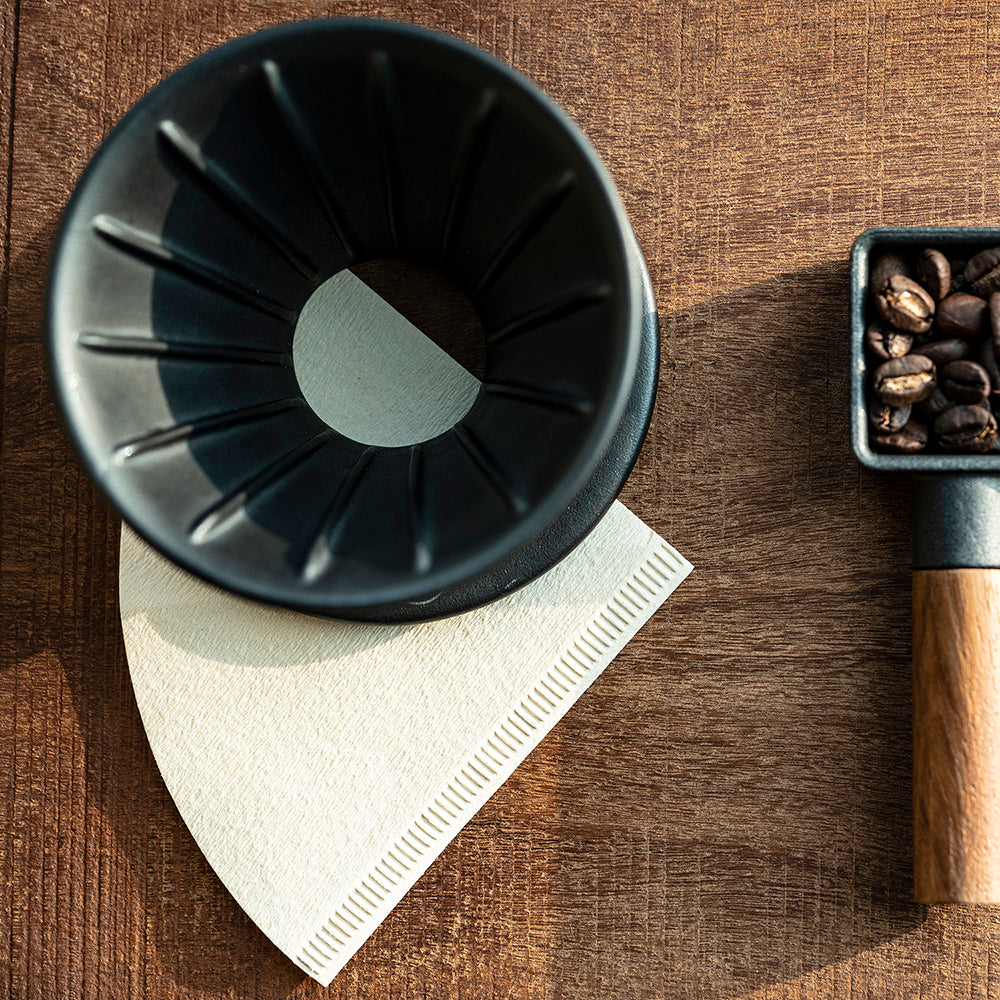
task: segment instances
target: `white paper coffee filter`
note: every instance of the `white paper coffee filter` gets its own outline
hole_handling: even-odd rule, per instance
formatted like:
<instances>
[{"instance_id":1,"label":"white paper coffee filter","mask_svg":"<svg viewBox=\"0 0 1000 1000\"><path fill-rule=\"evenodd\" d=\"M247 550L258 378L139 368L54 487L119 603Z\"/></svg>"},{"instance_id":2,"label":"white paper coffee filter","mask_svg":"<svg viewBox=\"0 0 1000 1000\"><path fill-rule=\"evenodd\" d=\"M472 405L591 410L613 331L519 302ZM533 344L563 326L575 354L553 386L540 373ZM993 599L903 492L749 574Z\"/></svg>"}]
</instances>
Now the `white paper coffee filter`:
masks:
<instances>
[{"instance_id":1,"label":"white paper coffee filter","mask_svg":"<svg viewBox=\"0 0 1000 1000\"><path fill-rule=\"evenodd\" d=\"M583 543L539 580L485 607L439 622L393 626L333 622L255 603L205 584L161 557L126 528L121 535L120 602L126 648L136 698L157 764L182 816L211 866L249 916L298 966L326 986L467 821L543 737L689 572L690 564L618 502ZM347 271L331 280L310 301L295 334L294 361L308 401L334 428L374 444L405 444L433 436L465 415L479 385L472 376ZM354 361L337 367L320 363L332 353Z\"/></svg>"}]
</instances>

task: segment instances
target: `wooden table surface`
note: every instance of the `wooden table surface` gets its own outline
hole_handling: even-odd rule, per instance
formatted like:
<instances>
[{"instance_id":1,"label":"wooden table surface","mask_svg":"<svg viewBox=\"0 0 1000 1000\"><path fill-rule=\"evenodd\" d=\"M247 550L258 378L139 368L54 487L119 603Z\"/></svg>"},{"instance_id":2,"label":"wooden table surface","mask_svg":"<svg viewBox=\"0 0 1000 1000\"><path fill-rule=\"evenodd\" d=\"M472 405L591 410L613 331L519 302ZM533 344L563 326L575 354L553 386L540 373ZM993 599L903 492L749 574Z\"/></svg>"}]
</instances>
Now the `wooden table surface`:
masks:
<instances>
[{"instance_id":1,"label":"wooden table surface","mask_svg":"<svg viewBox=\"0 0 1000 1000\"><path fill-rule=\"evenodd\" d=\"M686 0L608 4L589 0L348 0L342 3L5 0L0 17L0 202L2 335L0 789L0 996L44 998L288 997L569 998L983 998L1000 994L1000 909L919 906L911 902L910 494L907 481L863 473L852 458L847 429L847 258L854 237L871 225L1000 223L1000 9L986 0ZM662 376L651 433L622 499L693 561L696 571L445 852L327 990L305 978L244 916L197 851L157 773L131 693L117 613L117 519L97 497L64 440L43 372L41 310L48 254L61 208L95 147L135 99L186 60L250 28L332 12L421 22L477 44L530 76L573 114L611 169L649 263L662 318Z\"/></svg>"}]
</instances>

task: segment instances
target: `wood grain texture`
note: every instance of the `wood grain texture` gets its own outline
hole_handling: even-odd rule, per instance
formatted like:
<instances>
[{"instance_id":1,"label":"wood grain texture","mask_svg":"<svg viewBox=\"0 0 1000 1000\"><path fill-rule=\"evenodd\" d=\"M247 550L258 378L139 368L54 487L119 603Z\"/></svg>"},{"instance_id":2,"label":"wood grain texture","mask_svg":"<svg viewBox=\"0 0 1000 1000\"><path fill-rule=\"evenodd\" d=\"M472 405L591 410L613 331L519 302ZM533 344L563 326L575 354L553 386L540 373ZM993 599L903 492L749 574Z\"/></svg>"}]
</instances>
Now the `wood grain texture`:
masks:
<instances>
[{"instance_id":1,"label":"wood grain texture","mask_svg":"<svg viewBox=\"0 0 1000 1000\"><path fill-rule=\"evenodd\" d=\"M917 570L913 577L913 643L915 898L920 902L1000 903L1000 569Z\"/></svg>"},{"instance_id":2,"label":"wood grain texture","mask_svg":"<svg viewBox=\"0 0 1000 1000\"><path fill-rule=\"evenodd\" d=\"M0 25L0 233L6 234L3 261L3 424L0 439L0 997L43 998L511 997L516 998L987 998L1000 993L1000 910L912 903L909 484L860 471L850 453L847 425L847 253L858 232L878 224L998 224L1000 140L994 107L1000 80L1000 22L994 2L846 0L667 0L611 5L590 0L349 0L336 4L237 0L6 0ZM445 30L511 62L571 111L612 170L650 266L662 317L662 375L652 431L622 499L694 562L695 573L427 873L326 992L306 980L249 924L204 863L163 788L140 727L121 647L116 603L118 526L72 459L47 392L41 348L41 307L47 256L59 214L90 154L131 103L171 70L220 41L273 22L332 12L404 19Z\"/></svg>"}]
</instances>

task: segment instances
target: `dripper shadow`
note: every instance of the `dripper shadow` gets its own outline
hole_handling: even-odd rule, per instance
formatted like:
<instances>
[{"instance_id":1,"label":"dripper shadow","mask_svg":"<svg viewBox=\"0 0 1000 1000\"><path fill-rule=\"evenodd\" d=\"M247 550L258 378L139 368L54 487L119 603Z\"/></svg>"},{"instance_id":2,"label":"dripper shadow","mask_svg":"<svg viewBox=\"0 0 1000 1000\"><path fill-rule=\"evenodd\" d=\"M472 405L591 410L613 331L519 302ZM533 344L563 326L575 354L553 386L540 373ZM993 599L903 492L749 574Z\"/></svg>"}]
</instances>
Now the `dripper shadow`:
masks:
<instances>
[{"instance_id":1,"label":"dripper shadow","mask_svg":"<svg viewBox=\"0 0 1000 1000\"><path fill-rule=\"evenodd\" d=\"M662 317L664 360L654 431L622 498L677 497L651 523L690 557L696 569L646 631L640 633L553 735L556 782L551 858L554 975L617 983L661 981L671 996L735 996L836 963L915 930L927 915L912 899L909 497L906 484L865 473L853 460L848 429L848 276L846 260L787 273ZM744 340L748 350L724 353L714 346ZM644 955L623 949L643 940Z\"/></svg>"}]
</instances>

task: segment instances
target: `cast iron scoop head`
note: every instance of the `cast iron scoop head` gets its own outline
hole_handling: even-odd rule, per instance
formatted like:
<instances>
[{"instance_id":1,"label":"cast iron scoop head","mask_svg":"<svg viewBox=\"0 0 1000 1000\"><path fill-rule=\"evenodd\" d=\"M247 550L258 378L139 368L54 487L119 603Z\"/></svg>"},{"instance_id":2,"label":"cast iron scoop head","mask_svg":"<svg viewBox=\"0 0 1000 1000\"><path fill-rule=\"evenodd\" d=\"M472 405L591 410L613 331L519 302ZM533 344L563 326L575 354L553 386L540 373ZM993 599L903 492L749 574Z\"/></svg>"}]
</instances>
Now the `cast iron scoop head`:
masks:
<instances>
[{"instance_id":1,"label":"cast iron scoop head","mask_svg":"<svg viewBox=\"0 0 1000 1000\"><path fill-rule=\"evenodd\" d=\"M874 318L868 280L872 264L890 250L907 256L935 247L949 257L967 259L979 251L1000 245L1000 229L946 228L891 228L865 231L854 244L851 257L851 421L853 450L862 465L880 472L912 473L914 489L913 657L915 898L920 902L1000 903L1000 454L882 454L870 447L866 393L872 367L865 355L864 342L867 323Z\"/></svg>"},{"instance_id":2,"label":"cast iron scoop head","mask_svg":"<svg viewBox=\"0 0 1000 1000\"><path fill-rule=\"evenodd\" d=\"M482 52L440 34L386 22L335 20L288 25L230 43L183 68L144 97L107 139L77 185L55 247L47 302L51 374L72 438L90 472L129 524L175 563L231 591L307 612L368 621L412 621L449 615L489 601L541 574L584 538L617 495L638 454L652 411L658 359L655 305L646 269L613 183L590 145L567 116L530 82ZM299 312L319 284L349 266L391 256L438 268L469 294L488 341L485 378L469 413L447 432L410 447L370 447L333 430L307 406L292 367L292 342Z\"/></svg>"}]
</instances>

